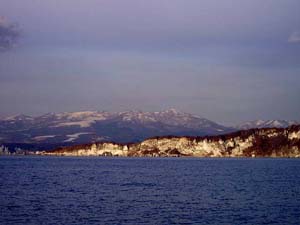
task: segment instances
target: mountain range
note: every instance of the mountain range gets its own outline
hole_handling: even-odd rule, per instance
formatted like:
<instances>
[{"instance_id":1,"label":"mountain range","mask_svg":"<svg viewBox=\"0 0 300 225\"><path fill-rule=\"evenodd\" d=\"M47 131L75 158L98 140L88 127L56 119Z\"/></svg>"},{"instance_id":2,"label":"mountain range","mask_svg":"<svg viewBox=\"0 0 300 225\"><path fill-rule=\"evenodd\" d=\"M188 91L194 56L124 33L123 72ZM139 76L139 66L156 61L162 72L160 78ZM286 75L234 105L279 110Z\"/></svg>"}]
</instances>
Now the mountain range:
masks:
<instances>
[{"instance_id":1,"label":"mountain range","mask_svg":"<svg viewBox=\"0 0 300 225\"><path fill-rule=\"evenodd\" d=\"M246 130L256 128L286 128L292 125L295 125L300 123L296 121L278 120L254 120L256 121L251 121L242 123L234 127L238 130Z\"/></svg>"},{"instance_id":2,"label":"mountain range","mask_svg":"<svg viewBox=\"0 0 300 225\"><path fill-rule=\"evenodd\" d=\"M254 128L275 127L280 128L284 128L296 123L295 121L273 120L263 121L261 120L243 123L235 127L228 127L198 116L183 112L173 109L157 112L128 111L122 112L91 111L56 113L50 113L36 117L24 115L11 116L0 120L0 143L21 143L29 145L50 146L55 145L70 145L84 143L99 142L108 141L122 143L138 142L150 137L171 135L176 136L208 136L224 134L239 130Z\"/></svg>"}]
</instances>

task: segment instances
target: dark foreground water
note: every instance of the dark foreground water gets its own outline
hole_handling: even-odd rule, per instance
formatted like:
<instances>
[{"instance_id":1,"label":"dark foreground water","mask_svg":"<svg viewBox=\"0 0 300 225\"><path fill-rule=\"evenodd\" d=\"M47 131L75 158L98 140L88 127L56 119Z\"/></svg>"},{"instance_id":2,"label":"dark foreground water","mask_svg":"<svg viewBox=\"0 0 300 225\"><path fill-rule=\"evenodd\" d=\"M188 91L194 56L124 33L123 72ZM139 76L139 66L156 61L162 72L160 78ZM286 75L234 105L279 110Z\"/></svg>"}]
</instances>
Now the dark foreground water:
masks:
<instances>
[{"instance_id":1,"label":"dark foreground water","mask_svg":"<svg viewBox=\"0 0 300 225\"><path fill-rule=\"evenodd\" d=\"M0 224L234 224L300 224L300 160L294 159L218 159L142 158L76 158L34 157L0 157Z\"/></svg>"}]
</instances>

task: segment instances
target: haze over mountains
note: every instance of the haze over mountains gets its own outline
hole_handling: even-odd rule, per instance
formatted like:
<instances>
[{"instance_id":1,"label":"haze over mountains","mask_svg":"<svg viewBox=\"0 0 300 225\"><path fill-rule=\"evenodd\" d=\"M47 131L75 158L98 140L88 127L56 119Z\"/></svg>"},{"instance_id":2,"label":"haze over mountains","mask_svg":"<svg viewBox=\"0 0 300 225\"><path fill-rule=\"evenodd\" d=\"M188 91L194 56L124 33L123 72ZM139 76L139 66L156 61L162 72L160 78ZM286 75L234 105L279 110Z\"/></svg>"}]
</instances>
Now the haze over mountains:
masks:
<instances>
[{"instance_id":1,"label":"haze over mountains","mask_svg":"<svg viewBox=\"0 0 300 225\"><path fill-rule=\"evenodd\" d=\"M51 113L36 117L21 115L8 117L0 120L0 143L21 143L50 144L59 143L65 145L70 145L78 143L87 143L105 141L111 141L120 143L137 142L155 136L164 136L168 135L183 136L197 136L218 135L232 132L237 130L244 129L270 127L287 127L297 122L293 121L275 120L264 121L260 120L241 124L235 127L227 127L201 117L187 113L181 112L174 109L170 109L165 111L155 112L128 111L124 112L87 111L81 112Z\"/></svg>"}]
</instances>

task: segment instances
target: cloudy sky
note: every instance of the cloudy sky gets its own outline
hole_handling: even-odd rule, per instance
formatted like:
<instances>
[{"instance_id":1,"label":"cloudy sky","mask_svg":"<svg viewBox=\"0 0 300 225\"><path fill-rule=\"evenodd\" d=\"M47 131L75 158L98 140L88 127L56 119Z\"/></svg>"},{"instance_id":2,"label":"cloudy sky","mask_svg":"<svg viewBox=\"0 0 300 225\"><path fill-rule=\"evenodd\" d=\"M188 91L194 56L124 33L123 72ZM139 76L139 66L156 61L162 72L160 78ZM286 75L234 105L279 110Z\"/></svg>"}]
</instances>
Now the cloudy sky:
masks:
<instances>
[{"instance_id":1,"label":"cloudy sky","mask_svg":"<svg viewBox=\"0 0 300 225\"><path fill-rule=\"evenodd\" d=\"M294 0L158 0L23 0L0 0L0 116L22 113L35 115L51 112L90 110L104 110L111 111L136 110L153 111L174 108L199 115L224 124L235 124L242 121L257 119L300 119L300 0Z\"/></svg>"}]
</instances>

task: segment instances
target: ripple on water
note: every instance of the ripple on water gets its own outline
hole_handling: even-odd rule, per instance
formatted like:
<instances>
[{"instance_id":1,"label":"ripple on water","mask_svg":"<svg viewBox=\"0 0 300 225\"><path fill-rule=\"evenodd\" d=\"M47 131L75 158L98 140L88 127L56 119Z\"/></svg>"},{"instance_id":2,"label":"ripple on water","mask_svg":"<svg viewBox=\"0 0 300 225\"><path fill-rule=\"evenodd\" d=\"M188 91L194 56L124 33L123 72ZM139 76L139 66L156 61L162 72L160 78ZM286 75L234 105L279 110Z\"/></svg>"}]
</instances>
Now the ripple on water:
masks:
<instances>
[{"instance_id":1,"label":"ripple on water","mask_svg":"<svg viewBox=\"0 0 300 225\"><path fill-rule=\"evenodd\" d=\"M169 224L299 224L300 206L300 161L296 159L189 159L101 158L10 157L0 157L0 164L1 171L0 180L0 224Z\"/></svg>"}]
</instances>

